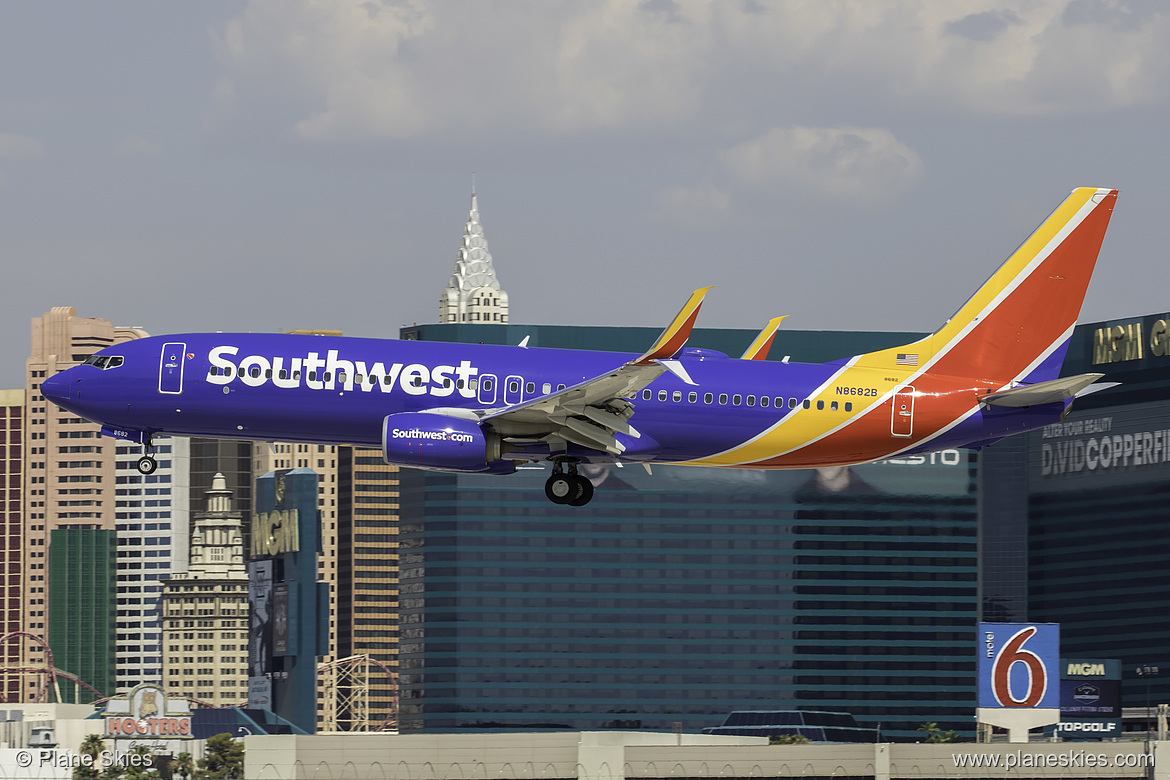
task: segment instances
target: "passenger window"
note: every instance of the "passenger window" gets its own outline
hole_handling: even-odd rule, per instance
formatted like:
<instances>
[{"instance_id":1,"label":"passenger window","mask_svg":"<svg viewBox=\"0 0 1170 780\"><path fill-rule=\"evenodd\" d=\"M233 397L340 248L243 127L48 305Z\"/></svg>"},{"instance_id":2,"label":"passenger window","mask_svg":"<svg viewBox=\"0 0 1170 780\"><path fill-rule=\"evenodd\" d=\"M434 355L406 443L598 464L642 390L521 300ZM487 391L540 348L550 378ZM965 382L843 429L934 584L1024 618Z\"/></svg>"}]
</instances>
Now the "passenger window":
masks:
<instances>
[{"instance_id":1,"label":"passenger window","mask_svg":"<svg viewBox=\"0 0 1170 780\"><path fill-rule=\"evenodd\" d=\"M848 412L852 412L853 406L852 402L845 402L844 407L844 411Z\"/></svg>"},{"instance_id":2,"label":"passenger window","mask_svg":"<svg viewBox=\"0 0 1170 780\"><path fill-rule=\"evenodd\" d=\"M391 383L391 377L388 375L383 375L382 380L383 384L386 385L390 385Z\"/></svg>"},{"instance_id":3,"label":"passenger window","mask_svg":"<svg viewBox=\"0 0 1170 780\"><path fill-rule=\"evenodd\" d=\"M833 412L838 410L838 402L834 400L835 401L831 401L830 408Z\"/></svg>"},{"instance_id":4,"label":"passenger window","mask_svg":"<svg viewBox=\"0 0 1170 780\"><path fill-rule=\"evenodd\" d=\"M514 393L518 391L519 387L519 383L514 381L509 383L509 392Z\"/></svg>"},{"instance_id":5,"label":"passenger window","mask_svg":"<svg viewBox=\"0 0 1170 780\"><path fill-rule=\"evenodd\" d=\"M254 378L258 378L260 375L260 370L258 367L254 367L249 370L249 375Z\"/></svg>"},{"instance_id":6,"label":"passenger window","mask_svg":"<svg viewBox=\"0 0 1170 780\"><path fill-rule=\"evenodd\" d=\"M642 393L643 400L652 400L652 391L648 389L644 389Z\"/></svg>"},{"instance_id":7,"label":"passenger window","mask_svg":"<svg viewBox=\"0 0 1170 780\"><path fill-rule=\"evenodd\" d=\"M446 388L450 388L453 381L449 378L445 378L443 381L443 387Z\"/></svg>"},{"instance_id":8,"label":"passenger window","mask_svg":"<svg viewBox=\"0 0 1170 780\"><path fill-rule=\"evenodd\" d=\"M566 385L562 383L561 383L557 385L557 388L558 392L566 389Z\"/></svg>"},{"instance_id":9,"label":"passenger window","mask_svg":"<svg viewBox=\"0 0 1170 780\"><path fill-rule=\"evenodd\" d=\"M824 410L824 401L819 399L816 403L817 409L818 410Z\"/></svg>"},{"instance_id":10,"label":"passenger window","mask_svg":"<svg viewBox=\"0 0 1170 780\"><path fill-rule=\"evenodd\" d=\"M754 407L755 405L756 397L753 395L748 395L746 400L749 407Z\"/></svg>"},{"instance_id":11,"label":"passenger window","mask_svg":"<svg viewBox=\"0 0 1170 780\"><path fill-rule=\"evenodd\" d=\"M697 402L697 397L698 397L696 392L690 392L688 395L688 402L693 404Z\"/></svg>"},{"instance_id":12,"label":"passenger window","mask_svg":"<svg viewBox=\"0 0 1170 780\"><path fill-rule=\"evenodd\" d=\"M271 379L273 374L272 369L266 369L265 372L265 376L267 379Z\"/></svg>"},{"instance_id":13,"label":"passenger window","mask_svg":"<svg viewBox=\"0 0 1170 780\"><path fill-rule=\"evenodd\" d=\"M464 386L464 381L463 379L459 379L456 383L456 388L461 390Z\"/></svg>"},{"instance_id":14,"label":"passenger window","mask_svg":"<svg viewBox=\"0 0 1170 780\"><path fill-rule=\"evenodd\" d=\"M741 404L742 398L740 394L734 394L732 397L732 404L738 406Z\"/></svg>"},{"instance_id":15,"label":"passenger window","mask_svg":"<svg viewBox=\"0 0 1170 780\"><path fill-rule=\"evenodd\" d=\"M721 393L719 396L719 404L726 405L728 400L728 395L725 393Z\"/></svg>"},{"instance_id":16,"label":"passenger window","mask_svg":"<svg viewBox=\"0 0 1170 780\"><path fill-rule=\"evenodd\" d=\"M527 382L526 385L526 393L531 394L535 392L535 382Z\"/></svg>"},{"instance_id":17,"label":"passenger window","mask_svg":"<svg viewBox=\"0 0 1170 780\"><path fill-rule=\"evenodd\" d=\"M295 380L299 380L301 376L301 371L297 370L293 372L293 379Z\"/></svg>"},{"instance_id":18,"label":"passenger window","mask_svg":"<svg viewBox=\"0 0 1170 780\"><path fill-rule=\"evenodd\" d=\"M682 392L677 390L673 391L672 398L673 402L680 402L682 398Z\"/></svg>"},{"instance_id":19,"label":"passenger window","mask_svg":"<svg viewBox=\"0 0 1170 780\"><path fill-rule=\"evenodd\" d=\"M796 408L797 404L797 398L789 398L788 403L788 408L792 409ZM784 399L777 399L777 406L781 406Z\"/></svg>"},{"instance_id":20,"label":"passenger window","mask_svg":"<svg viewBox=\"0 0 1170 780\"><path fill-rule=\"evenodd\" d=\"M705 404L711 404L713 401L713 393L705 393L703 399Z\"/></svg>"},{"instance_id":21,"label":"passenger window","mask_svg":"<svg viewBox=\"0 0 1170 780\"><path fill-rule=\"evenodd\" d=\"M337 377L337 382L345 384L347 375L343 372L338 372ZM328 376L325 380L328 381Z\"/></svg>"},{"instance_id":22,"label":"passenger window","mask_svg":"<svg viewBox=\"0 0 1170 780\"><path fill-rule=\"evenodd\" d=\"M665 390L660 390L658 394L658 401L666 401L668 397L668 392Z\"/></svg>"},{"instance_id":23,"label":"passenger window","mask_svg":"<svg viewBox=\"0 0 1170 780\"><path fill-rule=\"evenodd\" d=\"M323 375L323 381L329 382L331 378L331 372L326 371ZM418 386L422 386L422 381L420 376L416 381Z\"/></svg>"},{"instance_id":24,"label":"passenger window","mask_svg":"<svg viewBox=\"0 0 1170 780\"><path fill-rule=\"evenodd\" d=\"M810 409L811 407L811 401L808 399L804 399L802 403L802 408L805 409Z\"/></svg>"},{"instance_id":25,"label":"passenger window","mask_svg":"<svg viewBox=\"0 0 1170 780\"><path fill-rule=\"evenodd\" d=\"M288 375L287 369L281 369L279 373L279 379L283 380L287 379L287 373Z\"/></svg>"},{"instance_id":26,"label":"passenger window","mask_svg":"<svg viewBox=\"0 0 1170 780\"><path fill-rule=\"evenodd\" d=\"M468 388L472 390L478 390L478 384L479 380L476 378L472 378L468 380ZM487 383L490 384L490 379Z\"/></svg>"},{"instance_id":27,"label":"passenger window","mask_svg":"<svg viewBox=\"0 0 1170 780\"><path fill-rule=\"evenodd\" d=\"M542 394L549 394L551 391L551 387L552 387L550 383L544 383L542 386Z\"/></svg>"},{"instance_id":28,"label":"passenger window","mask_svg":"<svg viewBox=\"0 0 1170 780\"><path fill-rule=\"evenodd\" d=\"M770 399L766 396L760 396L760 403L761 407L766 408L769 406Z\"/></svg>"},{"instance_id":29,"label":"passenger window","mask_svg":"<svg viewBox=\"0 0 1170 780\"><path fill-rule=\"evenodd\" d=\"M317 373L314 369L314 371L310 371L308 375L308 380L311 381L316 381L317 377Z\"/></svg>"}]
</instances>

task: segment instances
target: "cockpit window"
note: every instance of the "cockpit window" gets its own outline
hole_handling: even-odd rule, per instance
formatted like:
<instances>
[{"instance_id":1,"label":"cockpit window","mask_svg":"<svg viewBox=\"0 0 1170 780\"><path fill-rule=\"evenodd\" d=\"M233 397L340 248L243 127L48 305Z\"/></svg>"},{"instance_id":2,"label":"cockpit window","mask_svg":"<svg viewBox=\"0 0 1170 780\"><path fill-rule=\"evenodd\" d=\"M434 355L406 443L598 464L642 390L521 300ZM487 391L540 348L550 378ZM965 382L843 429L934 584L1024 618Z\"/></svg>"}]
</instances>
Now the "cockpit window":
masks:
<instances>
[{"instance_id":1,"label":"cockpit window","mask_svg":"<svg viewBox=\"0 0 1170 780\"><path fill-rule=\"evenodd\" d=\"M102 370L106 370L118 367L123 365L123 356L104 356L92 355L84 361L83 365L91 365Z\"/></svg>"}]
</instances>

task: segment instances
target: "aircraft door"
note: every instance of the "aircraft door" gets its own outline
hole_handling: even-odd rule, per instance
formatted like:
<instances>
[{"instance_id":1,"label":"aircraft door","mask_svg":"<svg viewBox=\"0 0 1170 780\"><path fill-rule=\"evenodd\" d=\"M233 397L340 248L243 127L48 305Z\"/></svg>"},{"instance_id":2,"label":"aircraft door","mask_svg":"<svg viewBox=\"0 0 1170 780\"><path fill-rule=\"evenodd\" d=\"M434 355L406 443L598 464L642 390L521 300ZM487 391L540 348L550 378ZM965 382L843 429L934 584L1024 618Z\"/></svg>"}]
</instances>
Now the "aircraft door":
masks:
<instances>
[{"instance_id":1,"label":"aircraft door","mask_svg":"<svg viewBox=\"0 0 1170 780\"><path fill-rule=\"evenodd\" d=\"M504 394L504 403L510 405L520 403L523 399L523 387L524 381L522 377L513 375L507 377L505 381Z\"/></svg>"},{"instance_id":2,"label":"aircraft door","mask_svg":"<svg viewBox=\"0 0 1170 780\"><path fill-rule=\"evenodd\" d=\"M477 399L479 404L486 407L495 403L497 394L497 377L493 374L481 374L478 379L478 392Z\"/></svg>"},{"instance_id":3,"label":"aircraft door","mask_svg":"<svg viewBox=\"0 0 1170 780\"><path fill-rule=\"evenodd\" d=\"M906 386L897 391L893 398L891 433L892 437L908 438L912 436L913 426L914 387Z\"/></svg>"},{"instance_id":4,"label":"aircraft door","mask_svg":"<svg viewBox=\"0 0 1170 780\"><path fill-rule=\"evenodd\" d=\"M181 394L182 389L186 347L185 343L167 343L163 345L160 357L159 392L165 394Z\"/></svg>"}]
</instances>

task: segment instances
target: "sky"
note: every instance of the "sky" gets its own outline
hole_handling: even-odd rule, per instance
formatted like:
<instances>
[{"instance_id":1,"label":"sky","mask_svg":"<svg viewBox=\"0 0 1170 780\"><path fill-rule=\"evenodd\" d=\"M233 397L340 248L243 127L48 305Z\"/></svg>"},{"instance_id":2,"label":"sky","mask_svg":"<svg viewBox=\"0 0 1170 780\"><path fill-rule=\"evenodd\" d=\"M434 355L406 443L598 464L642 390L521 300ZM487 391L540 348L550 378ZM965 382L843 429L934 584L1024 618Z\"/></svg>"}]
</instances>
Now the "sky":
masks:
<instances>
[{"instance_id":1,"label":"sky","mask_svg":"<svg viewBox=\"0 0 1170 780\"><path fill-rule=\"evenodd\" d=\"M514 323L665 326L693 289L714 284L699 321L703 327L757 328L779 314L790 329L933 330L963 302L1075 186L1115 186L1121 194L1080 319L1091 321L1170 311L1163 229L1170 200L1170 7L1160 0L717 0L426 1L258 0L71 2L45 0L0 4L0 250L7 283L0 287L0 386L22 387L32 318L58 305L154 333L331 328L349 335L395 337L403 325L437 321L439 294L451 276L475 181L482 222Z\"/></svg>"}]
</instances>

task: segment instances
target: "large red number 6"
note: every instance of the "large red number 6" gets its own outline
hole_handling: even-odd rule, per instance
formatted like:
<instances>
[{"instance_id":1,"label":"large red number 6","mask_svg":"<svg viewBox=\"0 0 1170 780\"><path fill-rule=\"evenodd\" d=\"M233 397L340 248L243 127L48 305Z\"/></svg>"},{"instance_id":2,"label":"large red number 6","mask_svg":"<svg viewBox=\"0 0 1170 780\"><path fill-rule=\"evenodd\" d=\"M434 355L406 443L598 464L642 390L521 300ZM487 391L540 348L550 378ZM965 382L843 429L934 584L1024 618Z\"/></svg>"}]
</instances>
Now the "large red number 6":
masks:
<instances>
[{"instance_id":1,"label":"large red number 6","mask_svg":"<svg viewBox=\"0 0 1170 780\"><path fill-rule=\"evenodd\" d=\"M1043 663L1037 655L1021 648L1038 630L1033 626L1029 626L1014 634L996 656L991 670L993 694L1000 705L1007 707L1036 707L1043 698L1047 685L1047 674ZM1027 667L1029 678L1025 696L1020 700L1012 695L1010 676L1011 669L1015 663L1022 663Z\"/></svg>"}]
</instances>

